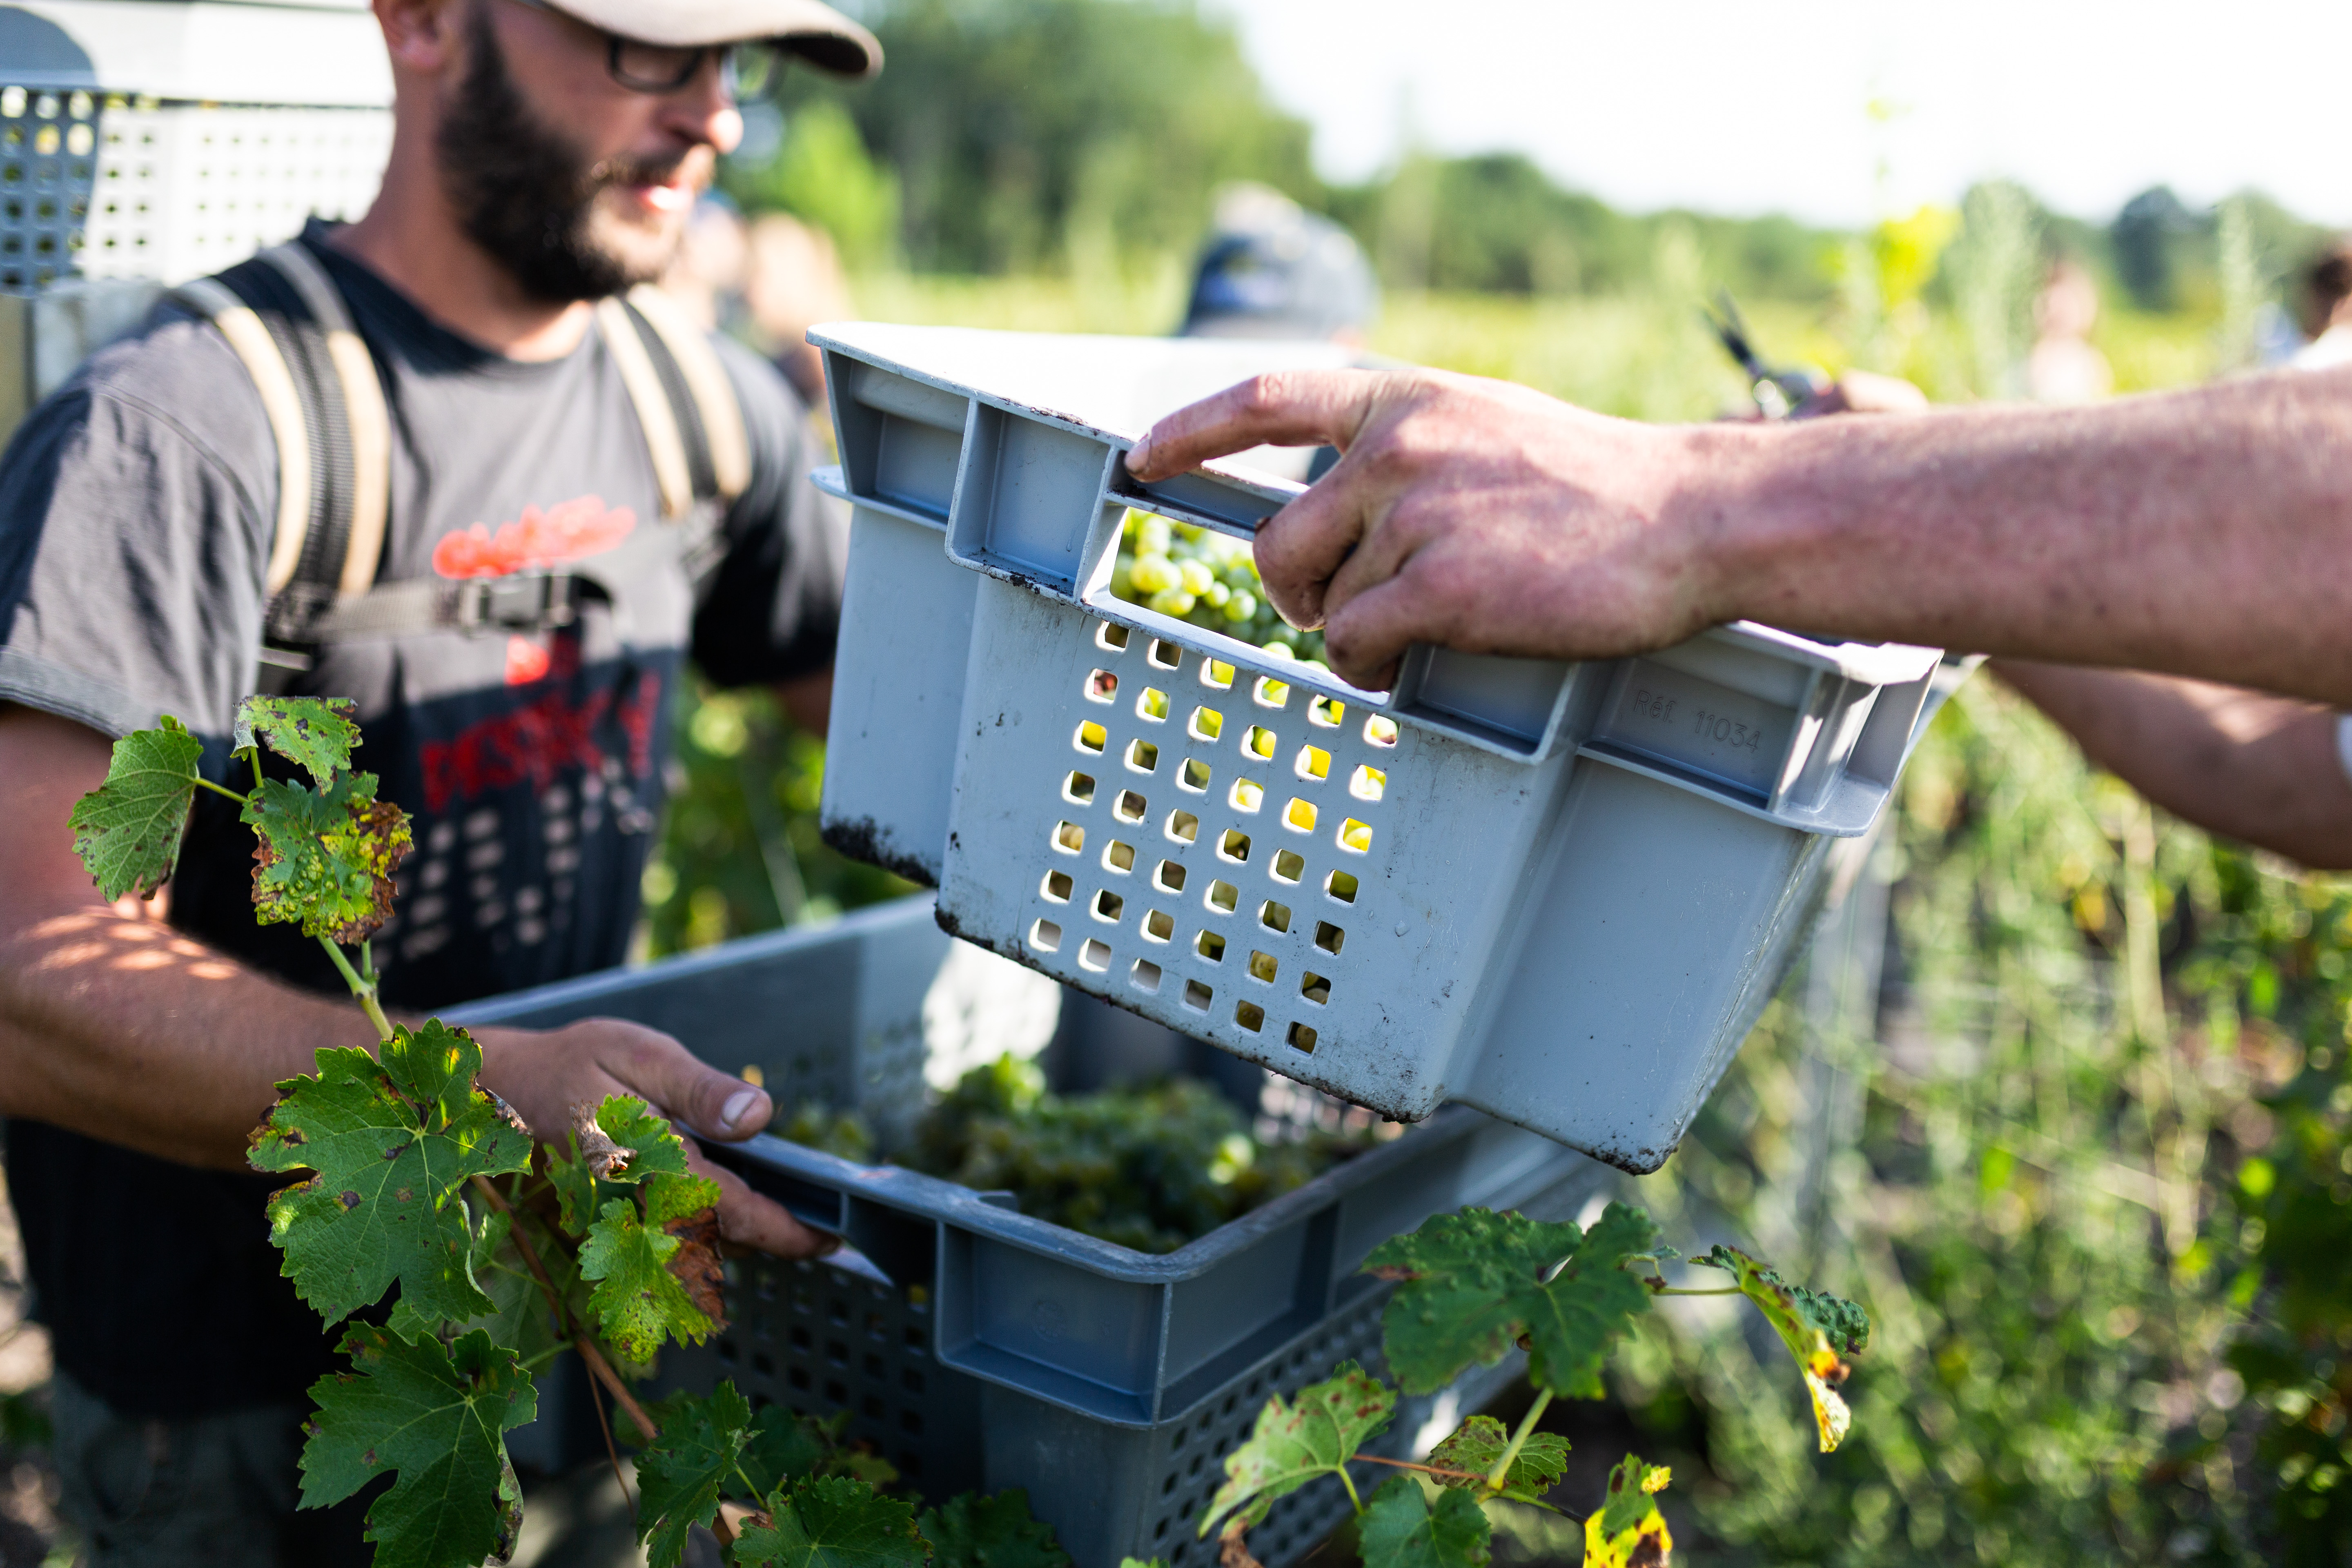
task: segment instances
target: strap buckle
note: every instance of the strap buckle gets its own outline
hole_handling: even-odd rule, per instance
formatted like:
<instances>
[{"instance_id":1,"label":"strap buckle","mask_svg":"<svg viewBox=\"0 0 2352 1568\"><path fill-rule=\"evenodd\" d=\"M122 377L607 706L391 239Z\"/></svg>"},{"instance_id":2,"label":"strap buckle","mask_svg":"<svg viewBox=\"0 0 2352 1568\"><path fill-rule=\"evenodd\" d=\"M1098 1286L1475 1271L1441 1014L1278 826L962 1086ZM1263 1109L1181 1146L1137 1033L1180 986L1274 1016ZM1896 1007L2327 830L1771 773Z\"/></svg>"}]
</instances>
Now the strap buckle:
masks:
<instances>
[{"instance_id":1,"label":"strap buckle","mask_svg":"<svg viewBox=\"0 0 2352 1568\"><path fill-rule=\"evenodd\" d=\"M566 572L531 571L491 578L469 578L457 584L450 625L470 636L494 630L516 633L541 631L569 626L575 617L573 576Z\"/></svg>"}]
</instances>

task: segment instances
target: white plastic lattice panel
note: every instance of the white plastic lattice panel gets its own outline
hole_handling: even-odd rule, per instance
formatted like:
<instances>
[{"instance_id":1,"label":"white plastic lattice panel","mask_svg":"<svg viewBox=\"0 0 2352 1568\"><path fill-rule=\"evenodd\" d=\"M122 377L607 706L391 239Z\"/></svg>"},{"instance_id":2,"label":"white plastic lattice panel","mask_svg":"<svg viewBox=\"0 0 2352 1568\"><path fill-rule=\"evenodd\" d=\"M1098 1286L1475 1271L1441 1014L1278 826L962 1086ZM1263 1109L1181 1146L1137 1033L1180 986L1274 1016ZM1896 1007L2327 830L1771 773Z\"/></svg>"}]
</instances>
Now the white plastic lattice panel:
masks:
<instances>
[{"instance_id":1,"label":"white plastic lattice panel","mask_svg":"<svg viewBox=\"0 0 2352 1568\"><path fill-rule=\"evenodd\" d=\"M100 103L90 92L35 89L0 85L0 290L20 293L43 287L75 272L91 199L98 149Z\"/></svg>"},{"instance_id":2,"label":"white plastic lattice panel","mask_svg":"<svg viewBox=\"0 0 2352 1568\"><path fill-rule=\"evenodd\" d=\"M1448 1092L1447 1070L1569 759L1530 768L1392 719L990 579L979 595L940 908L944 923L1070 983L1303 1081L1401 1118L1424 1117Z\"/></svg>"},{"instance_id":3,"label":"white plastic lattice panel","mask_svg":"<svg viewBox=\"0 0 2352 1568\"><path fill-rule=\"evenodd\" d=\"M172 284L222 269L297 234L310 216L342 220L361 216L374 195L389 153L392 116L383 110L125 104L107 107L100 121L100 154L81 268L89 277L145 277Z\"/></svg>"}]
</instances>

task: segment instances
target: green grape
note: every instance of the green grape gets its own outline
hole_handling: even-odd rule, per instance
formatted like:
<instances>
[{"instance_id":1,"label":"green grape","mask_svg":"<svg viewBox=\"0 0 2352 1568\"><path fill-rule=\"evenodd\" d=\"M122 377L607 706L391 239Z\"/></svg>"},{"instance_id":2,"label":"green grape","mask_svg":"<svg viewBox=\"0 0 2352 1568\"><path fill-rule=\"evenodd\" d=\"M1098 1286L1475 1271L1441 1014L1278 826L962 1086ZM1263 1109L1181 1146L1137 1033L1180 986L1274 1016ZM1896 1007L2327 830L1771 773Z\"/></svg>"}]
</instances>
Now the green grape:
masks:
<instances>
[{"instance_id":1,"label":"green grape","mask_svg":"<svg viewBox=\"0 0 2352 1568\"><path fill-rule=\"evenodd\" d=\"M1225 583L1213 580L1205 589L1200 591L1200 596L1210 607L1222 609L1232 598L1233 591Z\"/></svg>"},{"instance_id":2,"label":"green grape","mask_svg":"<svg viewBox=\"0 0 2352 1568\"><path fill-rule=\"evenodd\" d=\"M1184 590L1196 596L1206 594L1216 579L1207 563L1196 558L1181 562L1180 566Z\"/></svg>"},{"instance_id":3,"label":"green grape","mask_svg":"<svg viewBox=\"0 0 2352 1568\"><path fill-rule=\"evenodd\" d=\"M1257 616L1260 604L1255 595L1245 589L1231 591L1223 606L1224 619L1230 623L1248 623Z\"/></svg>"},{"instance_id":4,"label":"green grape","mask_svg":"<svg viewBox=\"0 0 2352 1568\"><path fill-rule=\"evenodd\" d=\"M1149 595L1158 595L1178 587L1182 581L1181 572L1164 555L1152 554L1138 557L1131 571L1131 580L1136 591Z\"/></svg>"},{"instance_id":5,"label":"green grape","mask_svg":"<svg viewBox=\"0 0 2352 1568\"><path fill-rule=\"evenodd\" d=\"M1179 618L1189 616L1195 607L1195 595L1180 588L1172 588L1152 594L1146 605L1157 613Z\"/></svg>"},{"instance_id":6,"label":"green grape","mask_svg":"<svg viewBox=\"0 0 2352 1568\"><path fill-rule=\"evenodd\" d=\"M1169 520L1144 513L1134 535L1138 553L1144 555L1168 555L1172 545L1172 529Z\"/></svg>"}]
</instances>

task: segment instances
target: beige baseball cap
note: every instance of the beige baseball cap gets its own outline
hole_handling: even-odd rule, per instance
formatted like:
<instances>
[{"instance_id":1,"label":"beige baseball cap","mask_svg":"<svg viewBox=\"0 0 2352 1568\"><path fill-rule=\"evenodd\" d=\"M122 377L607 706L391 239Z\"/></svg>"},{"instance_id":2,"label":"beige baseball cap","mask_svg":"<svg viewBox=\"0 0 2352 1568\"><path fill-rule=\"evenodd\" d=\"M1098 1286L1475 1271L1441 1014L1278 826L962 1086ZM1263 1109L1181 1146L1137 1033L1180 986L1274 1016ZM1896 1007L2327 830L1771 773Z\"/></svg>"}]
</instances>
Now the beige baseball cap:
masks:
<instances>
[{"instance_id":1,"label":"beige baseball cap","mask_svg":"<svg viewBox=\"0 0 2352 1568\"><path fill-rule=\"evenodd\" d=\"M612 34L653 44L687 47L759 41L770 42L823 69L844 76L868 77L879 71L883 62L882 46L868 29L819 0L551 0L560 9Z\"/></svg>"}]
</instances>

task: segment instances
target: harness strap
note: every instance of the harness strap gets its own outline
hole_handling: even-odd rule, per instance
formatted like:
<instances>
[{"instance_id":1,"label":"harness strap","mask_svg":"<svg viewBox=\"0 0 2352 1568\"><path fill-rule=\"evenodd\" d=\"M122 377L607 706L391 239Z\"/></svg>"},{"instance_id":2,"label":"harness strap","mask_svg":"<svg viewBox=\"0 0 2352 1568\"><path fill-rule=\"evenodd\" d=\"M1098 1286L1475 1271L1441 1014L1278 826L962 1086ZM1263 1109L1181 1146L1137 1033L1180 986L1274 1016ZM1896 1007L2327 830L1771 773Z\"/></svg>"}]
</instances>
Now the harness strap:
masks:
<instances>
[{"instance_id":1,"label":"harness strap","mask_svg":"<svg viewBox=\"0 0 2352 1568\"><path fill-rule=\"evenodd\" d=\"M316 258L301 244L290 242L262 251L260 258L277 268L295 288L323 333L326 349L342 395L342 405L350 434L353 474L345 552L336 579L337 597L347 599L372 590L382 556L389 510L391 437L389 415L373 358L353 326L342 297Z\"/></svg>"},{"instance_id":2,"label":"harness strap","mask_svg":"<svg viewBox=\"0 0 2352 1568\"><path fill-rule=\"evenodd\" d=\"M292 581L310 527L312 495L311 446L303 405L287 361L258 315L224 285L212 279L200 279L180 285L173 295L214 322L245 366L263 403L278 450L279 477L278 515L265 578L265 592L274 597Z\"/></svg>"},{"instance_id":3,"label":"harness strap","mask_svg":"<svg viewBox=\"0 0 2352 1568\"><path fill-rule=\"evenodd\" d=\"M638 317L651 327L675 363L690 398L692 412L698 417L715 491L721 500L731 501L748 488L751 477L750 445L739 399L709 337L688 320L672 298L649 283L631 289L626 301Z\"/></svg>"},{"instance_id":4,"label":"harness strap","mask_svg":"<svg viewBox=\"0 0 2352 1568\"><path fill-rule=\"evenodd\" d=\"M687 515L694 501L694 485L677 412L626 306L617 298L606 298L595 306L595 320L638 416L654 468L665 521L677 521Z\"/></svg>"}]
</instances>

